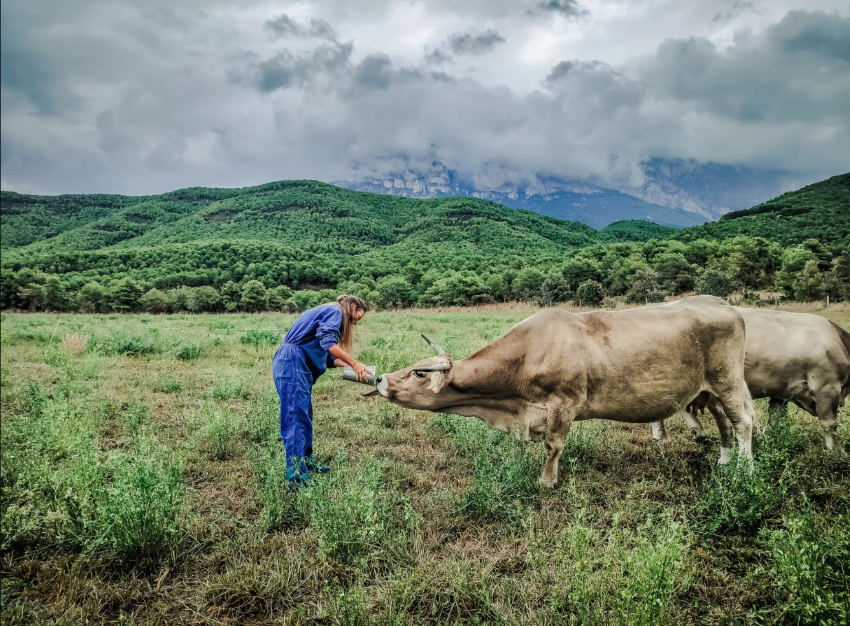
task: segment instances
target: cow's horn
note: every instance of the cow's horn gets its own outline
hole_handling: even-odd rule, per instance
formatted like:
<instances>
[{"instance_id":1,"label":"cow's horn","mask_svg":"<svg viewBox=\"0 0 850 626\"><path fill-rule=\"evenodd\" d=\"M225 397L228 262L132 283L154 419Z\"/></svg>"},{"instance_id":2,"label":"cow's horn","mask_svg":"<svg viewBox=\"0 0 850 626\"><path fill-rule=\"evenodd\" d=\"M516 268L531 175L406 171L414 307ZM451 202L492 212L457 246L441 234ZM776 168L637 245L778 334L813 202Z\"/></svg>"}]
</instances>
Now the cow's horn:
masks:
<instances>
[{"instance_id":1,"label":"cow's horn","mask_svg":"<svg viewBox=\"0 0 850 626\"><path fill-rule=\"evenodd\" d=\"M450 361L443 361L434 364L415 368L414 367L415 371L426 372L447 371L451 369L452 365Z\"/></svg>"},{"instance_id":2,"label":"cow's horn","mask_svg":"<svg viewBox=\"0 0 850 626\"><path fill-rule=\"evenodd\" d=\"M442 354L447 352L443 348L431 340L423 334L421 336L438 355Z\"/></svg>"}]
</instances>

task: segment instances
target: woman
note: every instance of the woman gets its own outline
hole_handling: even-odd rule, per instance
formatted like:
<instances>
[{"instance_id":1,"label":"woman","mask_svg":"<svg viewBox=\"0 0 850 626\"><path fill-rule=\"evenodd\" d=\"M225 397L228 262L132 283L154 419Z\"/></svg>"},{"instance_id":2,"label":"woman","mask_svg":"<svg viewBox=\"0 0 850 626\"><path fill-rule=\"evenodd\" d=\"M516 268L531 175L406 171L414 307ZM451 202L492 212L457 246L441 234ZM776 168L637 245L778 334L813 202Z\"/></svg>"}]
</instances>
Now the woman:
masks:
<instances>
[{"instance_id":1,"label":"woman","mask_svg":"<svg viewBox=\"0 0 850 626\"><path fill-rule=\"evenodd\" d=\"M312 456L313 414L311 398L312 386L328 367L351 366L359 380L366 380L369 374L365 366L349 355L353 339L353 329L366 313L367 308L363 300L355 296L340 295L335 303L324 304L307 311L298 318L289 330L273 359L273 375L281 402L280 417L281 434L285 448L289 488L296 488L308 478L310 470L326 473L330 468L316 466Z\"/></svg>"}]
</instances>

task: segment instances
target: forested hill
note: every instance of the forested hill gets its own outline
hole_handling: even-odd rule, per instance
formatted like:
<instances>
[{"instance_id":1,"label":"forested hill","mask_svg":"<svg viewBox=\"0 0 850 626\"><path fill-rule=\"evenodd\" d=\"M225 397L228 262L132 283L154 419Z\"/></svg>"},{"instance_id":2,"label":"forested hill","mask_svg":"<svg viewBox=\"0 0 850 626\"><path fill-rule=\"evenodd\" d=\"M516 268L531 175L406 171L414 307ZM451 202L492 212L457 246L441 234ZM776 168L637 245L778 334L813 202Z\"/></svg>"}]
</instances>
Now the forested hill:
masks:
<instances>
[{"instance_id":1,"label":"forested hill","mask_svg":"<svg viewBox=\"0 0 850 626\"><path fill-rule=\"evenodd\" d=\"M7 251L19 248L28 256L75 251L160 246L164 244L217 241L256 241L296 247L304 251L335 251L359 253L414 238L423 242L470 242L497 251L584 246L594 242L647 236L664 237L674 230L652 224L631 229L620 222L614 230L599 232L582 224L542 216L532 212L509 209L498 204L473 198L450 198L418 200L351 191L314 181L287 181L240 189L185 189L157 196L135 197L104 195L31 196L2 191L2 248Z\"/></svg>"},{"instance_id":2,"label":"forested hill","mask_svg":"<svg viewBox=\"0 0 850 626\"><path fill-rule=\"evenodd\" d=\"M728 239L741 235L766 238L786 246L795 245L808 239L815 239L837 255L850 244L847 238L850 234L850 172L805 187L799 190L787 193L769 201L751 208L727 213L717 222L710 222L681 231L675 237L683 241L694 241L700 239Z\"/></svg>"},{"instance_id":3,"label":"forested hill","mask_svg":"<svg viewBox=\"0 0 850 626\"><path fill-rule=\"evenodd\" d=\"M32 196L2 191L2 307L101 310L229 310L289 307L301 308L338 290L367 294L377 306L460 304L517 298L554 302L572 298L599 300L604 294L646 301L695 288L718 293L736 288L781 288L788 296L805 297L836 291L833 259L847 246L850 174L811 186L749 210L728 215L720 222L679 231L643 221L618 222L598 231L577 222L568 222L470 197L421 200L352 191L313 181L284 181L243 189L190 188L156 196L134 197L111 195ZM798 272L814 259L812 283L804 289L781 271ZM787 250L798 251L786 268ZM584 283L592 294L577 291Z\"/></svg>"}]
</instances>

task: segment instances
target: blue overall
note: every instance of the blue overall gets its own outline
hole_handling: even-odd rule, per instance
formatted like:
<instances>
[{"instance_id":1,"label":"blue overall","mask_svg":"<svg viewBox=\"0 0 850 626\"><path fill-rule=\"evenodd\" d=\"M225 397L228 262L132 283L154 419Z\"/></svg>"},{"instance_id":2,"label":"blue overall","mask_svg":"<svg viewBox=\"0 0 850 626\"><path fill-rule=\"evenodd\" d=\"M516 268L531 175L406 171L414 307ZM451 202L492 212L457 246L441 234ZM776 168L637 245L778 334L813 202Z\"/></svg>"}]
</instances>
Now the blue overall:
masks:
<instances>
[{"instance_id":1,"label":"blue overall","mask_svg":"<svg viewBox=\"0 0 850 626\"><path fill-rule=\"evenodd\" d=\"M342 311L337 304L325 304L307 311L300 316L292 326L274 356L272 367L273 378L280 397L280 427L287 460L287 478L291 480L306 475L308 470L304 460L312 460L313 412L311 397L312 386L328 367L333 367L333 358L327 351L338 342L342 321Z\"/></svg>"}]
</instances>

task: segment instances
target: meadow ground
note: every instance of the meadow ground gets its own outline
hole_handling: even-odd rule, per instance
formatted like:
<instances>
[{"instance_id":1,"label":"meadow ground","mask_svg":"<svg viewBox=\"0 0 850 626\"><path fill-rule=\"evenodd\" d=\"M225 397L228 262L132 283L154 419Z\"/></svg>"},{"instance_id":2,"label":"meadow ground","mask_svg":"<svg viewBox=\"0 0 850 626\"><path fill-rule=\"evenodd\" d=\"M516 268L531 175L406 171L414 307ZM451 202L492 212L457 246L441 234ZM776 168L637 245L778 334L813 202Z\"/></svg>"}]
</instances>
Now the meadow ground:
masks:
<instances>
[{"instance_id":1,"label":"meadow ground","mask_svg":"<svg viewBox=\"0 0 850 626\"><path fill-rule=\"evenodd\" d=\"M562 460L559 488L549 492L536 485L544 459L543 445L518 441L469 418L403 410L382 400L360 398L365 386L343 382L338 370L321 377L314 391L316 453L333 467L331 473L294 496L283 487L284 463L278 431L278 400L270 374L271 357L293 315L2 315L2 624L639 624L848 624L850 605L850 457L825 451L815 419L794 407L778 427L764 431L766 404L760 400L753 474L717 469L718 438L700 446L679 420L669 420L670 443L662 448L652 442L649 427L597 421L574 425ZM358 359L388 372L430 355L422 331L458 358L471 354L535 310L533 306L516 305L469 310L370 313L356 331ZM850 328L850 306L822 308L792 304L792 310L812 310ZM843 408L838 436L850 450L850 410Z\"/></svg>"}]
</instances>

